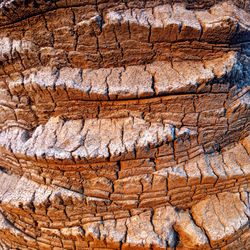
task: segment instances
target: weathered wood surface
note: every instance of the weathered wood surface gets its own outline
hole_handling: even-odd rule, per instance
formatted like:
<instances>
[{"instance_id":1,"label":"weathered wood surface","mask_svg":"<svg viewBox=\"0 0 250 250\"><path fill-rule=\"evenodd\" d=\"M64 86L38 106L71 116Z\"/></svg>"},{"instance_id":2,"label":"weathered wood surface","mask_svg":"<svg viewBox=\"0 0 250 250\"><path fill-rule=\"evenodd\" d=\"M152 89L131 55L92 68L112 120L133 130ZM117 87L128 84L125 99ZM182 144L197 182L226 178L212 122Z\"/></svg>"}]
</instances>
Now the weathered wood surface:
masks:
<instances>
[{"instance_id":1,"label":"weathered wood surface","mask_svg":"<svg viewBox=\"0 0 250 250\"><path fill-rule=\"evenodd\" d=\"M2 0L0 4L0 249L54 249L123 249L176 249L180 250L193 249L250 249L250 232L249 227L250 205L249 187L250 177L250 94L250 2L246 0L223 1L217 0L181 1L157 0L134 1L107 0L88 1L70 0L46 1Z\"/></svg>"}]
</instances>

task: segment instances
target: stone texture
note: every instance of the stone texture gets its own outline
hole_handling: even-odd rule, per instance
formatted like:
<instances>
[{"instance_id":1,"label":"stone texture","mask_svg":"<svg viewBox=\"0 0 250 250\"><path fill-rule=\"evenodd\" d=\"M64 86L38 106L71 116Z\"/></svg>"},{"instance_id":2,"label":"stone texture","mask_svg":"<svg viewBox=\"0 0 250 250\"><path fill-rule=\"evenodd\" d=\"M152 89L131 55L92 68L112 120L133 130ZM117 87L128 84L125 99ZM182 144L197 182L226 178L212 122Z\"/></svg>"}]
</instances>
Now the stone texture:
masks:
<instances>
[{"instance_id":1,"label":"stone texture","mask_svg":"<svg viewBox=\"0 0 250 250\"><path fill-rule=\"evenodd\" d=\"M250 249L250 232L249 227L250 205L249 187L250 175L250 137L249 133L250 101L250 54L249 38L250 4L247 0L151 1L112 1L69 1L2 0L0 4L0 249L60 250L109 249L125 250L166 249L189 250L208 249Z\"/></svg>"}]
</instances>

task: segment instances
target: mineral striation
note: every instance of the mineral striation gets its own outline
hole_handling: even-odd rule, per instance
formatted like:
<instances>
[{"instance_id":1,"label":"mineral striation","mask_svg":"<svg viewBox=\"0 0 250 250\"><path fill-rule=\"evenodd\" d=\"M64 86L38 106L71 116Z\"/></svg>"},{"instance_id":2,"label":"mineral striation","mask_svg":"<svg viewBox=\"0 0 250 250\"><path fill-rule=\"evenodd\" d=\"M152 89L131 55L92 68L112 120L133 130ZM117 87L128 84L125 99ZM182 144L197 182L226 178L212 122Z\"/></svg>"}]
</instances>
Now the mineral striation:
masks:
<instances>
[{"instance_id":1,"label":"mineral striation","mask_svg":"<svg viewBox=\"0 0 250 250\"><path fill-rule=\"evenodd\" d=\"M175 249L179 250L198 249L245 250L250 249L250 185L250 9L250 0L109 0L0 0L0 249L33 250L80 250L89 249L146 250Z\"/></svg>"}]
</instances>

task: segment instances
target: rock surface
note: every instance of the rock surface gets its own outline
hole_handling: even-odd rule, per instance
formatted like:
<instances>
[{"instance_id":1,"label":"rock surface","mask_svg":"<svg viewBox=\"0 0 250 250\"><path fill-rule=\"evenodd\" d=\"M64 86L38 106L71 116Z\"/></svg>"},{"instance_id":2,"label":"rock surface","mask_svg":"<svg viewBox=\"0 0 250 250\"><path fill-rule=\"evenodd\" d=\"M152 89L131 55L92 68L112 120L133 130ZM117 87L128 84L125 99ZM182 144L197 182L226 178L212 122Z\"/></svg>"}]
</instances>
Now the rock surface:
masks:
<instances>
[{"instance_id":1,"label":"rock surface","mask_svg":"<svg viewBox=\"0 0 250 250\"><path fill-rule=\"evenodd\" d=\"M2 0L0 4L0 249L61 250L107 249L131 250L162 249L193 250L206 249L237 250L250 249L250 188L250 108L250 3L246 0L207 0L191 1L183 0L107 1L77 0L71 1Z\"/></svg>"}]
</instances>

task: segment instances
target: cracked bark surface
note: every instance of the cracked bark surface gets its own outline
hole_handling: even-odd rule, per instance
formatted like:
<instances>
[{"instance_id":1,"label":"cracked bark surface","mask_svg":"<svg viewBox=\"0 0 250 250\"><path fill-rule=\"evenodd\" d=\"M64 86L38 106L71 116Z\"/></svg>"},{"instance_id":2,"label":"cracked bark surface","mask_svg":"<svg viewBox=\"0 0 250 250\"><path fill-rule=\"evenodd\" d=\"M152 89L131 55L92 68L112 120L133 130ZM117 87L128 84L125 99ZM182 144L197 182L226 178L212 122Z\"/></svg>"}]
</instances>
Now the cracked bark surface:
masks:
<instances>
[{"instance_id":1,"label":"cracked bark surface","mask_svg":"<svg viewBox=\"0 0 250 250\"><path fill-rule=\"evenodd\" d=\"M250 136L249 132L250 102L250 5L248 0L210 0L188 1L184 0L134 1L104 0L92 1L66 0L44 1L2 0L0 4L0 249L58 250L63 249L115 249L119 250L172 249L182 250L193 249L250 249L249 217L250 213Z\"/></svg>"}]
</instances>

